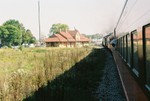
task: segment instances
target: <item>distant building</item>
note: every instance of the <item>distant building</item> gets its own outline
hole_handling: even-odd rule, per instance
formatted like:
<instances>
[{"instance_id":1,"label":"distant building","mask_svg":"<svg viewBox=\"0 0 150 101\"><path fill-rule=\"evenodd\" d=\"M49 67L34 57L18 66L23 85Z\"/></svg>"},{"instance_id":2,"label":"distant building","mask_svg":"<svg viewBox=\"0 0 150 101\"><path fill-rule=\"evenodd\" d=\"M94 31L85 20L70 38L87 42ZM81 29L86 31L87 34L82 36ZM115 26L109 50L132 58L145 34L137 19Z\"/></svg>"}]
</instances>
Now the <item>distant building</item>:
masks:
<instances>
[{"instance_id":1,"label":"distant building","mask_svg":"<svg viewBox=\"0 0 150 101\"><path fill-rule=\"evenodd\" d=\"M45 39L46 46L49 47L80 47L89 45L89 43L90 39L79 33L79 31L75 29L76 30L71 30L61 31L57 34L52 34L54 35L50 36L50 38Z\"/></svg>"},{"instance_id":2,"label":"distant building","mask_svg":"<svg viewBox=\"0 0 150 101\"><path fill-rule=\"evenodd\" d=\"M94 38L95 39L91 39L91 43L94 45L101 45L102 43L102 38L98 39Z\"/></svg>"}]
</instances>

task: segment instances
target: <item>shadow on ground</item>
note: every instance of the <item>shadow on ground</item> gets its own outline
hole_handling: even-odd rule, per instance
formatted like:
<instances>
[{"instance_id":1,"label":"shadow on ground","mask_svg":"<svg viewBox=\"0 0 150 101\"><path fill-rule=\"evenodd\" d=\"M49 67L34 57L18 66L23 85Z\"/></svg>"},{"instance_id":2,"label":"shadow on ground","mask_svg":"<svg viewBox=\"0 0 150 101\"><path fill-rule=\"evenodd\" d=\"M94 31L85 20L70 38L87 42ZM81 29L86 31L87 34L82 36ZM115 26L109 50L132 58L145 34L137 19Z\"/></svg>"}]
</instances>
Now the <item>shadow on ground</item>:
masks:
<instances>
[{"instance_id":1,"label":"shadow on ground","mask_svg":"<svg viewBox=\"0 0 150 101\"><path fill-rule=\"evenodd\" d=\"M105 50L103 49L93 49L93 51L85 58L79 62L77 63L69 70L60 75L53 80L52 81L48 81L48 85L44 87L40 88L34 93L29 97L24 99L23 101L98 101L94 95L95 95L94 92L96 91L102 76L104 67L105 67L105 56L106 58Z\"/></svg>"}]
</instances>

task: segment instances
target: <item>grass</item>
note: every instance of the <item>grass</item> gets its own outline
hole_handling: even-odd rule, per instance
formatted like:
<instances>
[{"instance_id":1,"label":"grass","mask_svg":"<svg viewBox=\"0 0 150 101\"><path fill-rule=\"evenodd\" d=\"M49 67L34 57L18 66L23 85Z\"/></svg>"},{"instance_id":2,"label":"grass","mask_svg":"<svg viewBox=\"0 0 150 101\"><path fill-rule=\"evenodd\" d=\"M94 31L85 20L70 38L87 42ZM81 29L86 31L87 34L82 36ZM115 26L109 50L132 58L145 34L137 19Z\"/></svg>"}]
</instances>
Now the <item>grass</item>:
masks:
<instances>
[{"instance_id":1,"label":"grass","mask_svg":"<svg viewBox=\"0 0 150 101\"><path fill-rule=\"evenodd\" d=\"M94 49L91 53L79 62L78 62L68 70L66 71L62 74L58 76L54 79L51 81L49 81L48 85L40 88L40 89L31 96L23 100L26 101L100 101L95 97L95 93L98 87L98 86L103 74L103 70L105 66L105 59L106 55L104 50L98 49Z\"/></svg>"},{"instance_id":2,"label":"grass","mask_svg":"<svg viewBox=\"0 0 150 101\"><path fill-rule=\"evenodd\" d=\"M18 50L8 49L0 49L0 97L0 101L18 101L22 100L27 97L30 96L36 91L42 87L48 86L48 82L49 82L53 80L63 73L68 70L74 65L89 54L91 52L91 48L45 48L47 49L41 48L34 48L32 49L23 49L22 51Z\"/></svg>"}]
</instances>

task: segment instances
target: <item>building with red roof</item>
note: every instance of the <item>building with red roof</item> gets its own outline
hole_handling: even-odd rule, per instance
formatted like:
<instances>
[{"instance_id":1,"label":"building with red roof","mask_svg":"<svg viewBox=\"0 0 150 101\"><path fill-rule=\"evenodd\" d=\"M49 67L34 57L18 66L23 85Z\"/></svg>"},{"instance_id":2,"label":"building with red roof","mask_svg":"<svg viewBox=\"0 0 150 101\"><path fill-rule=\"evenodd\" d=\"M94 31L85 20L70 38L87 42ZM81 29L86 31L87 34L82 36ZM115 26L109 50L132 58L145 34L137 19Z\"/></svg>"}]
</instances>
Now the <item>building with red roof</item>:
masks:
<instances>
[{"instance_id":1,"label":"building with red roof","mask_svg":"<svg viewBox=\"0 0 150 101\"><path fill-rule=\"evenodd\" d=\"M70 30L62 31L58 32L60 33L54 34L51 36L50 37L50 38L45 39L45 42L47 47L80 47L89 45L89 43L90 39L83 35L79 33L79 31L75 29L76 30Z\"/></svg>"}]
</instances>

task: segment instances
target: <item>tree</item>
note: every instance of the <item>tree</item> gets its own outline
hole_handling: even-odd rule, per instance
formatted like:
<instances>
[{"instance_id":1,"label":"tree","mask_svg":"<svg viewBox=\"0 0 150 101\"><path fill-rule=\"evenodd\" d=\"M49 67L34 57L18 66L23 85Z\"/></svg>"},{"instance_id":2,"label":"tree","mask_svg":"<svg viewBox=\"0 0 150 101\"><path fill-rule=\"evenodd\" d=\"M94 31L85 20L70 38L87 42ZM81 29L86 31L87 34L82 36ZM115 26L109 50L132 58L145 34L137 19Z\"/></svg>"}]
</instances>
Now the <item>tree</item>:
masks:
<instances>
[{"instance_id":1,"label":"tree","mask_svg":"<svg viewBox=\"0 0 150 101\"><path fill-rule=\"evenodd\" d=\"M35 43L36 42L36 38L33 36L32 38L31 36L29 43Z\"/></svg>"},{"instance_id":2,"label":"tree","mask_svg":"<svg viewBox=\"0 0 150 101\"><path fill-rule=\"evenodd\" d=\"M14 46L19 45L20 45L24 43L29 43L27 44L34 43L36 40L36 38L34 37L29 29L27 31L25 28L23 25L24 24L19 23L19 21L15 20L10 20L6 21L1 27L0 25L0 39L2 46L6 45L9 46L16 45Z\"/></svg>"},{"instance_id":3,"label":"tree","mask_svg":"<svg viewBox=\"0 0 150 101\"><path fill-rule=\"evenodd\" d=\"M0 40L2 45L6 45L5 39L6 40L9 34L8 30L7 29L6 30L4 26L0 26Z\"/></svg>"},{"instance_id":4,"label":"tree","mask_svg":"<svg viewBox=\"0 0 150 101\"><path fill-rule=\"evenodd\" d=\"M15 26L11 25L4 25L6 26L1 26L0 29L0 37L2 45L8 45L6 46L16 45L20 45L21 44L20 37L21 39L21 34L20 30L18 30Z\"/></svg>"},{"instance_id":5,"label":"tree","mask_svg":"<svg viewBox=\"0 0 150 101\"><path fill-rule=\"evenodd\" d=\"M7 21L3 24L3 26L10 25L17 27L19 30L21 26L22 28L23 26L23 25L19 23L19 21L11 19Z\"/></svg>"},{"instance_id":6,"label":"tree","mask_svg":"<svg viewBox=\"0 0 150 101\"><path fill-rule=\"evenodd\" d=\"M7 21L2 25L4 26L11 25L15 27L20 31L21 35L21 36L25 36L24 35L26 31L25 28L22 23L21 23L17 20L11 19ZM21 43L25 43L23 41L23 39Z\"/></svg>"},{"instance_id":7,"label":"tree","mask_svg":"<svg viewBox=\"0 0 150 101\"><path fill-rule=\"evenodd\" d=\"M32 36L32 34L30 30L28 28L23 36L23 42L28 44L30 39Z\"/></svg>"},{"instance_id":8,"label":"tree","mask_svg":"<svg viewBox=\"0 0 150 101\"><path fill-rule=\"evenodd\" d=\"M33 43L35 43L36 39L32 34L30 30L28 28L23 36L23 38L22 38L24 43L28 44Z\"/></svg>"},{"instance_id":9,"label":"tree","mask_svg":"<svg viewBox=\"0 0 150 101\"><path fill-rule=\"evenodd\" d=\"M50 33L55 34L59 33L61 31L59 30L64 31L69 29L68 25L59 23L55 24L54 23L50 29Z\"/></svg>"},{"instance_id":10,"label":"tree","mask_svg":"<svg viewBox=\"0 0 150 101\"><path fill-rule=\"evenodd\" d=\"M20 30L18 30L15 26L11 25L7 25L3 27L9 32L9 33L6 38L5 41L5 43L8 43L6 45L10 46L13 45L20 45L21 43L21 39L20 41L21 37L21 33Z\"/></svg>"}]
</instances>

